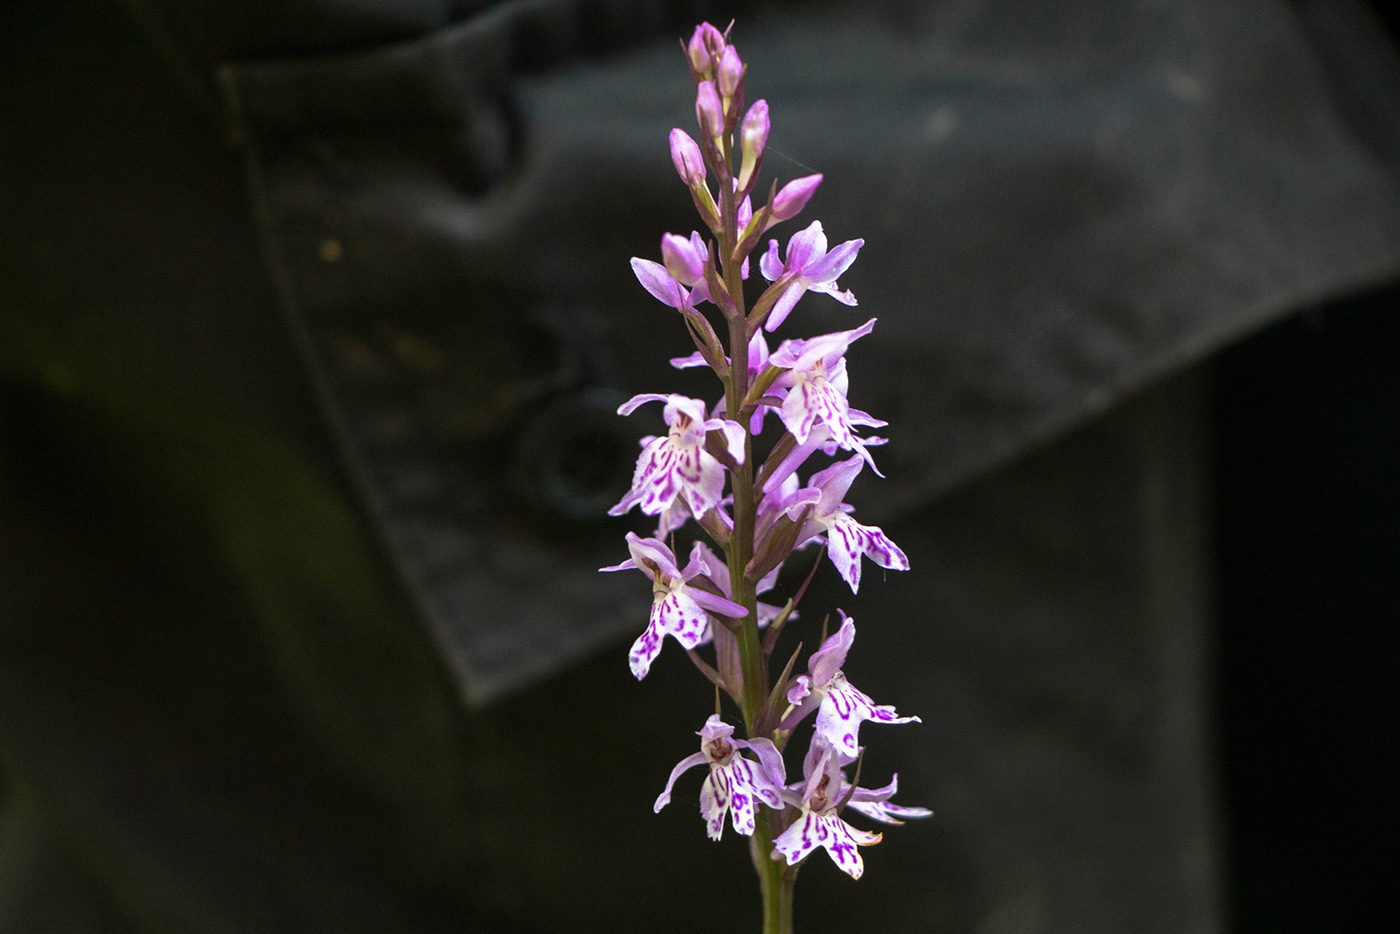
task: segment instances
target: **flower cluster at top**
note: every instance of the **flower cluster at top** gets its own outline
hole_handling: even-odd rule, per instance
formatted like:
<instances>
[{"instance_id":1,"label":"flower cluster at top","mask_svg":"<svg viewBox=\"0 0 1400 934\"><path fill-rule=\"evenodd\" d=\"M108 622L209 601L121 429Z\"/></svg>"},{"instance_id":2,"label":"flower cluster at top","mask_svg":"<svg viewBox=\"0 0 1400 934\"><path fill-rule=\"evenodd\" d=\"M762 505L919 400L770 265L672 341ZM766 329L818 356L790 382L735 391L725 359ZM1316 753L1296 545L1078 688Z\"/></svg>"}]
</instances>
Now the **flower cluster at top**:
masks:
<instances>
[{"instance_id":1,"label":"flower cluster at top","mask_svg":"<svg viewBox=\"0 0 1400 934\"><path fill-rule=\"evenodd\" d=\"M821 293L851 307L858 301L836 281L853 263L864 242L856 238L830 248L820 221L792 234L783 248L772 238L756 264L767 286L750 308L743 296L752 254L767 231L802 212L823 179L815 174L770 187L760 209L753 208L756 185L770 129L768 105L761 99L744 108L745 66L724 32L702 23L685 48L696 92L698 139L677 128L669 135L672 160L708 232L663 235L659 261L633 257L631 266L645 291L678 313L698 349L671 362L676 368L709 367L724 387L718 403L672 394L639 394L618 409L624 416L653 401L662 405L667 434L644 439L630 489L611 512L616 516L635 508L658 521L653 538L628 533L629 559L604 571L635 569L650 577L654 592L649 624L630 649L629 664L637 679L645 678L668 636L682 647L702 673L733 700L743 717L747 740L718 712L700 729L700 750L679 762L654 807L668 804L676 778L692 767L708 765L699 804L711 838L720 839L727 814L736 832L753 837L756 854L793 868L820 846L840 869L857 878L864 868L857 847L878 842L880 835L854 828L840 816L847 807L886 824L931 813L890 803L897 782L875 789L859 788L861 723L910 723L850 684L841 670L856 632L847 616L794 676L800 645L775 679L769 670L775 649L812 577L780 608L757 599L774 588L782 564L800 548L819 546L854 593L859 588L863 558L891 570L908 570L906 555L878 528L857 522L843 498L866 465L878 474L870 449L884 440L860 432L886 424L849 404L846 354L854 342L872 332L875 318L841 332L768 343L807 292ZM789 782L783 755L796 730L815 714L800 779ZM693 521L713 542L695 541L683 566L674 549L674 533ZM754 447L770 413L781 423L781 435L760 460ZM808 463L820 454L827 465L811 471ZM709 645L713 664L696 651Z\"/></svg>"}]
</instances>

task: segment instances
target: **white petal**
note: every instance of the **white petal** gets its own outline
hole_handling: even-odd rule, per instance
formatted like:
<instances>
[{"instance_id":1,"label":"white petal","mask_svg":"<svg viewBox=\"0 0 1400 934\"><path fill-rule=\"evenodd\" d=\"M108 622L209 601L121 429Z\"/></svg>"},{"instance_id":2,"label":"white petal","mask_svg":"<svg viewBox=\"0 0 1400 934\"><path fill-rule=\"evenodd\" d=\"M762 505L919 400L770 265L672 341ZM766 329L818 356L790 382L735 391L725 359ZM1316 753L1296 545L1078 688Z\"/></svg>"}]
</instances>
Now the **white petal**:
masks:
<instances>
[{"instance_id":1,"label":"white petal","mask_svg":"<svg viewBox=\"0 0 1400 934\"><path fill-rule=\"evenodd\" d=\"M706 819L708 836L713 840L721 840L724 824L724 817L730 806L731 794L728 777L723 771L712 768L702 787L700 797L700 807L703 818Z\"/></svg>"},{"instance_id":2,"label":"white petal","mask_svg":"<svg viewBox=\"0 0 1400 934\"><path fill-rule=\"evenodd\" d=\"M644 679L649 670L650 666L661 649L664 634L654 623L649 625L643 633L634 643L629 653L629 665L632 672L638 680Z\"/></svg>"},{"instance_id":3,"label":"white petal","mask_svg":"<svg viewBox=\"0 0 1400 934\"><path fill-rule=\"evenodd\" d=\"M821 843L817 836L820 819L809 810L804 810L799 819L791 825L773 841L774 850L782 855L789 866L796 865Z\"/></svg>"}]
</instances>

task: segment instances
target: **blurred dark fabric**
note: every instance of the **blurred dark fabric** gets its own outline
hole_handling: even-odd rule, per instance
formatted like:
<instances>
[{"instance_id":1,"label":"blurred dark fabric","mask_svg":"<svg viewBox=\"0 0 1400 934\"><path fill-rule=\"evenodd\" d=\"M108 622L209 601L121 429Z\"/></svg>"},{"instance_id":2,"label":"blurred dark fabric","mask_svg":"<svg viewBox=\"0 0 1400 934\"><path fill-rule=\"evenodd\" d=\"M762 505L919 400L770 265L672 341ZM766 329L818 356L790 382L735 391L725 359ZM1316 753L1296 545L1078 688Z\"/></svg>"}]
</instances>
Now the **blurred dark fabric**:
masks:
<instances>
[{"instance_id":1,"label":"blurred dark fabric","mask_svg":"<svg viewBox=\"0 0 1400 934\"><path fill-rule=\"evenodd\" d=\"M710 707L710 694L671 652L639 686L622 658L645 613L645 589L595 569L620 560L623 524L600 515L626 484L643 421L609 414L633 391L713 391L664 365L688 349L684 331L633 282L626 258L655 255L660 232L693 227L664 139L693 109L675 38L704 16L727 22L774 117L768 176L827 175L805 218L867 246L843 281L881 323L851 354L853 403L892 422L878 459L890 479L858 484L856 504L909 552L914 571L869 578L859 598L819 582L804 607L845 607L863 626L850 670L925 725L875 736L867 766L938 816L886 836L858 885L813 865L799 882L798 923L908 930L1210 932L1224 927L1220 822L1211 734L1210 411L1200 363L1226 344L1291 313L1393 280L1400 265L1399 74L1391 41L1356 3L985 2L745 5L588 2L91 3L9 5L0 14L0 535L0 931L520 931L711 930L720 911L755 925L757 902L740 842L704 840L687 786L659 818L648 807ZM811 296L785 332L822 333L865 320Z\"/></svg>"}]
</instances>

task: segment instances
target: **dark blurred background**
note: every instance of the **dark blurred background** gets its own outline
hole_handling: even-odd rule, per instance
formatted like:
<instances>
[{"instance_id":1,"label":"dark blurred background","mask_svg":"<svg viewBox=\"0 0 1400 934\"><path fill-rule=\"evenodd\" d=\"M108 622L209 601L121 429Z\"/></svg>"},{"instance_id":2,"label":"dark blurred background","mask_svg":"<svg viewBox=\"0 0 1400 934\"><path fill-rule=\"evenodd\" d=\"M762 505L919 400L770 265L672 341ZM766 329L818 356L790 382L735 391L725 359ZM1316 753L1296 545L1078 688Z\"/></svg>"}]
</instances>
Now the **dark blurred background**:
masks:
<instances>
[{"instance_id":1,"label":"dark blurred background","mask_svg":"<svg viewBox=\"0 0 1400 934\"><path fill-rule=\"evenodd\" d=\"M1217 713L1234 929L1242 932L1389 931L1395 916L1393 854L1397 830L1390 814L1400 772L1400 685L1395 662L1400 642L1400 399L1400 291L1387 289L1306 311L1228 349L1211 363L1218 640Z\"/></svg>"}]
</instances>

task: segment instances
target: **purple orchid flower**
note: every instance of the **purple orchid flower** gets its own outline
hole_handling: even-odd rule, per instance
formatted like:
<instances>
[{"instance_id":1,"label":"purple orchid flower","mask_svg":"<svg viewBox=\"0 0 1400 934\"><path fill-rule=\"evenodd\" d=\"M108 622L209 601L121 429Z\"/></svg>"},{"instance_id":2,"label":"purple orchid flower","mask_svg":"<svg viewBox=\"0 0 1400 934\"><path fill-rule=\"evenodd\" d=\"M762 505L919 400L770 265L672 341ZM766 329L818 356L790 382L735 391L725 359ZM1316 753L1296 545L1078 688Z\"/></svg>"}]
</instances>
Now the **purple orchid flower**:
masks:
<instances>
[{"instance_id":1,"label":"purple orchid flower","mask_svg":"<svg viewBox=\"0 0 1400 934\"><path fill-rule=\"evenodd\" d=\"M861 723L866 720L890 724L920 722L919 717L899 717L893 706L875 704L867 695L848 683L841 669L855 636L854 622L843 613L843 625L809 659L808 674L796 676L787 694L788 701L797 708L782 721L781 729L792 729L815 709L817 713L815 728L817 734L840 754L854 759L859 752L858 731Z\"/></svg>"},{"instance_id":2,"label":"purple orchid flower","mask_svg":"<svg viewBox=\"0 0 1400 934\"><path fill-rule=\"evenodd\" d=\"M844 304L853 306L858 303L850 290L840 291L836 280L854 261L864 241L859 239L844 242L828 252L826 236L819 221L815 221L789 239L784 262L778 259L778 240L770 240L769 250L760 260L760 269L765 278L784 289L768 316L765 327L770 333L780 326L804 292L810 290L826 293Z\"/></svg>"},{"instance_id":3,"label":"purple orchid flower","mask_svg":"<svg viewBox=\"0 0 1400 934\"><path fill-rule=\"evenodd\" d=\"M855 425L878 427L888 424L850 406L846 397L849 383L844 356L852 342L872 332L876 319L872 318L859 328L820 336L809 340L792 339L783 342L770 358L770 364L789 370L774 381L774 388L787 391L778 414L800 447L805 444L814 428L819 425L825 427L838 448L856 451L881 476L866 448L872 442L855 435Z\"/></svg>"},{"instance_id":4,"label":"purple orchid flower","mask_svg":"<svg viewBox=\"0 0 1400 934\"><path fill-rule=\"evenodd\" d=\"M825 532L828 545L827 552L833 564L854 593L858 592L861 574L861 555L866 556L883 568L902 571L910 569L907 556L877 527L863 525L850 516L851 507L841 501L865 463L858 455L833 465L812 476L808 487L792 497L786 511L790 518L796 520L807 505L813 507L797 539L799 544Z\"/></svg>"},{"instance_id":5,"label":"purple orchid flower","mask_svg":"<svg viewBox=\"0 0 1400 934\"><path fill-rule=\"evenodd\" d=\"M804 764L805 781L794 787L802 788L800 798L790 793L784 797L801 808L798 818L773 841L775 857L780 854L790 867L800 862L819 846L825 849L837 867L856 880L863 874L863 862L857 847L878 844L883 835L858 829L845 822L838 814L844 791L844 779L841 769L841 759L836 750L816 736Z\"/></svg>"},{"instance_id":6,"label":"purple orchid flower","mask_svg":"<svg viewBox=\"0 0 1400 934\"><path fill-rule=\"evenodd\" d=\"M673 506L677 498L683 496L694 515L702 516L720 502L723 492L725 471L723 465L704 449L705 437L709 431L722 431L727 449L735 461L743 461L745 432L740 424L720 418L707 418L704 401L678 395L649 393L635 396L619 407L618 414L626 416L646 402L660 401L665 403L664 418L670 430L665 437L650 436L642 439L643 450L638 460L631 488L621 501L609 510L609 515L621 515L638 504L645 515L657 515Z\"/></svg>"},{"instance_id":7,"label":"purple orchid flower","mask_svg":"<svg viewBox=\"0 0 1400 934\"><path fill-rule=\"evenodd\" d=\"M745 740L733 738L734 729L716 714L711 715L698 735L702 738L701 751L682 759L673 769L665 788L654 804L654 811L658 812L670 802L673 786L681 774L697 765L708 764L711 769L702 786L700 797L701 814L707 822L709 838L717 841L721 838L726 812L730 813L734 831L748 837L755 829L755 798L775 809L783 807L780 789L785 781L785 771L781 755L770 739ZM744 748L757 755L757 762L739 755Z\"/></svg>"},{"instance_id":8,"label":"purple orchid flower","mask_svg":"<svg viewBox=\"0 0 1400 934\"><path fill-rule=\"evenodd\" d=\"M661 648L664 637L669 634L686 649L692 649L710 637L708 612L741 619L748 614L742 605L699 588L688 586L690 581L704 572L704 563L694 556L683 570L678 567L674 554L665 544L655 539L644 539L629 531L627 540L631 557L624 563L599 569L606 572L636 568L652 578L654 598L647 629L634 643L629 653L629 666L637 680L644 678Z\"/></svg>"},{"instance_id":9,"label":"purple orchid flower","mask_svg":"<svg viewBox=\"0 0 1400 934\"><path fill-rule=\"evenodd\" d=\"M774 854L786 859L787 865L796 865L819 846L825 848L837 867L858 880L863 872L863 861L856 847L881 842L881 834L860 830L845 822L838 814L843 801L867 816L888 824L901 824L904 818L930 817L932 812L924 808L895 805L888 801L897 792L897 775L885 787L878 789L853 788L846 781L842 767L854 760L841 754L818 733L813 739L804 762L804 781L783 788L785 802L801 808L798 818L774 840Z\"/></svg>"}]
</instances>

